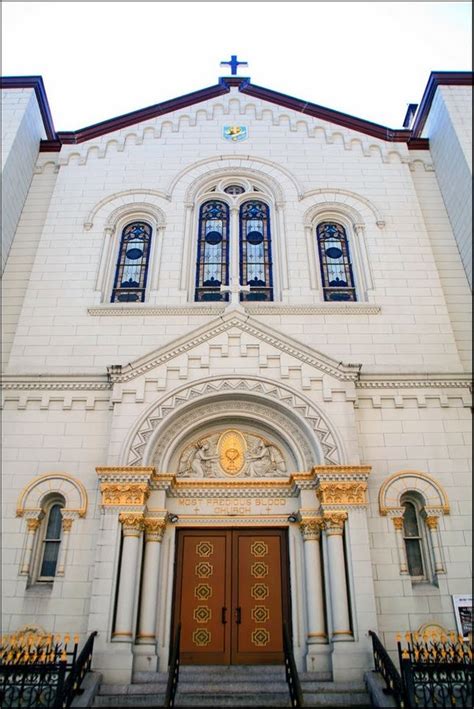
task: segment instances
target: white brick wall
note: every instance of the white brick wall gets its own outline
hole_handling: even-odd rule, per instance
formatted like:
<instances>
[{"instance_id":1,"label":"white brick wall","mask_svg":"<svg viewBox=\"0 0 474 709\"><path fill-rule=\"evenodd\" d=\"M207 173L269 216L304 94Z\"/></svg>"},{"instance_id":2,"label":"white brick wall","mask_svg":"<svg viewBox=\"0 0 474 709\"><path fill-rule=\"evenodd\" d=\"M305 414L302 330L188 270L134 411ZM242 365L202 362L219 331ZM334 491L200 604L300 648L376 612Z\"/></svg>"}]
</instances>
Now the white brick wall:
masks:
<instances>
[{"instance_id":1,"label":"white brick wall","mask_svg":"<svg viewBox=\"0 0 474 709\"><path fill-rule=\"evenodd\" d=\"M472 108L472 88L467 86L438 86L424 130L424 135L430 139L430 147L439 184L469 282L472 288Z\"/></svg>"},{"instance_id":2,"label":"white brick wall","mask_svg":"<svg viewBox=\"0 0 474 709\"><path fill-rule=\"evenodd\" d=\"M14 237L18 222L31 181L35 164L37 159L40 139L46 137L34 89L7 89L2 91L2 253L2 273L3 273L10 248Z\"/></svg>"}]
</instances>

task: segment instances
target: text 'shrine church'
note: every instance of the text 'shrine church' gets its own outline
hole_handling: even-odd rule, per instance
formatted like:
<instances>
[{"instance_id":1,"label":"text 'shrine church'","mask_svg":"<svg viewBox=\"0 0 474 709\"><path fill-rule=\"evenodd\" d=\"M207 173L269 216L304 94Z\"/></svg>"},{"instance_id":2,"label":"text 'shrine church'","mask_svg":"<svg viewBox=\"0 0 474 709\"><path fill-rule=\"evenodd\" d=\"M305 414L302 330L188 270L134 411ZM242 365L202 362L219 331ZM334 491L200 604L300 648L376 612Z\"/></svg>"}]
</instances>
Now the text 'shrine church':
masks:
<instances>
[{"instance_id":1,"label":"text 'shrine church'","mask_svg":"<svg viewBox=\"0 0 474 709\"><path fill-rule=\"evenodd\" d=\"M181 655L183 664L269 664L281 661L283 622L289 629L298 668L328 678L358 679L372 665L369 630L374 630L393 651L396 633L433 627L457 631L454 598L471 593L470 488L471 73L432 72L418 108L410 104L404 129L391 129L255 85L231 70L216 85L72 132L56 132L41 77L3 78L3 362L4 632L33 626L48 632L97 633L93 664L109 682L130 682L134 671L166 671L172 635L181 622Z\"/></svg>"}]
</instances>

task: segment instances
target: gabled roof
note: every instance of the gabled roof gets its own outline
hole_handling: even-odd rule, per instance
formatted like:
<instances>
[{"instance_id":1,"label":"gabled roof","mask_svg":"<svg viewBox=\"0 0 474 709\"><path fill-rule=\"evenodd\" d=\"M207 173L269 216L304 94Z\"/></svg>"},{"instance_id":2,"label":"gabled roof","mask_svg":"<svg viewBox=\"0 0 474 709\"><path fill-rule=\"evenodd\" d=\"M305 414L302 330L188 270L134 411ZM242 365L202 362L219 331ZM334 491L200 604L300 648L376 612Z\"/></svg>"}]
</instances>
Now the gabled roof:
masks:
<instances>
[{"instance_id":1,"label":"gabled roof","mask_svg":"<svg viewBox=\"0 0 474 709\"><path fill-rule=\"evenodd\" d=\"M472 85L472 72L432 72L417 113L412 129L394 129L271 90L251 83L249 77L220 77L218 84L169 100L82 128L76 131L56 132L54 128L43 82L42 76L12 77L1 77L1 88L34 88L38 101L48 139L41 142L41 151L58 152L63 144L78 144L121 129L228 93L232 87L237 87L241 93L284 107L309 116L321 119L388 142L405 142L409 149L429 149L428 139L420 138L437 86L441 84Z\"/></svg>"}]
</instances>

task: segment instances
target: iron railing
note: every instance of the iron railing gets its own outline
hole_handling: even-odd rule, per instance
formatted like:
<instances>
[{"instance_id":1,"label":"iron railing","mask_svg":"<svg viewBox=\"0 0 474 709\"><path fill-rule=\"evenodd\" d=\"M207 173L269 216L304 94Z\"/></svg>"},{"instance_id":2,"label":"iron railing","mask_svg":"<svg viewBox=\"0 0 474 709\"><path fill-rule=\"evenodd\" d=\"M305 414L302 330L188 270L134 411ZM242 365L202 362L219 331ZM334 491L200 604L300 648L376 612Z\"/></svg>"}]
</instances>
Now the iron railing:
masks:
<instances>
[{"instance_id":1,"label":"iron railing","mask_svg":"<svg viewBox=\"0 0 474 709\"><path fill-rule=\"evenodd\" d=\"M34 642L15 644L13 649L8 648L2 654L0 668L0 705L5 709L20 707L27 709L46 707L53 709L68 709L76 695L81 693L81 683L91 664L94 637L98 633L94 632L89 637L81 653L77 656L77 642L75 642L73 650L68 652L63 644L40 639L43 644L36 646Z\"/></svg>"},{"instance_id":2,"label":"iron railing","mask_svg":"<svg viewBox=\"0 0 474 709\"><path fill-rule=\"evenodd\" d=\"M283 622L283 640L284 658L286 681L287 681L290 695L291 705L293 707L304 707L304 702L303 693L301 687L292 648L289 634L287 624Z\"/></svg>"},{"instance_id":3,"label":"iron railing","mask_svg":"<svg viewBox=\"0 0 474 709\"><path fill-rule=\"evenodd\" d=\"M181 624L178 625L173 646L171 650L167 687L164 704L165 707L175 707L175 699L179 678L180 656L180 646Z\"/></svg>"},{"instance_id":4,"label":"iron railing","mask_svg":"<svg viewBox=\"0 0 474 709\"><path fill-rule=\"evenodd\" d=\"M404 708L404 695L402 679L395 665L375 632L369 630L369 635L372 639L372 643L375 671L379 672L383 678L386 684L385 693L394 697L397 707Z\"/></svg>"}]
</instances>

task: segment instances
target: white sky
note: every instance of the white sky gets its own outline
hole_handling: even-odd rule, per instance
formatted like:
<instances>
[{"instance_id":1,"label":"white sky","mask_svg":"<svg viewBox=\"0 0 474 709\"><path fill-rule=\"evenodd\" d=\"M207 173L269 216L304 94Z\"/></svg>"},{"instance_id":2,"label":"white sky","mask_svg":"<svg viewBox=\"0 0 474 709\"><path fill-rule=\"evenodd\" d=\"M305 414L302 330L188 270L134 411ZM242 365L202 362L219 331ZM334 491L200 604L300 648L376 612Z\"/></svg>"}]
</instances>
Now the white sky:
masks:
<instances>
[{"instance_id":1,"label":"white sky","mask_svg":"<svg viewBox=\"0 0 474 709\"><path fill-rule=\"evenodd\" d=\"M419 103L431 71L471 71L471 2L181 2L2 2L2 75L42 75L57 130L73 130L218 83L218 78L231 72L218 64L235 54L250 65L239 70L239 75L250 76L252 83L391 127L401 127L408 103Z\"/></svg>"}]
</instances>

